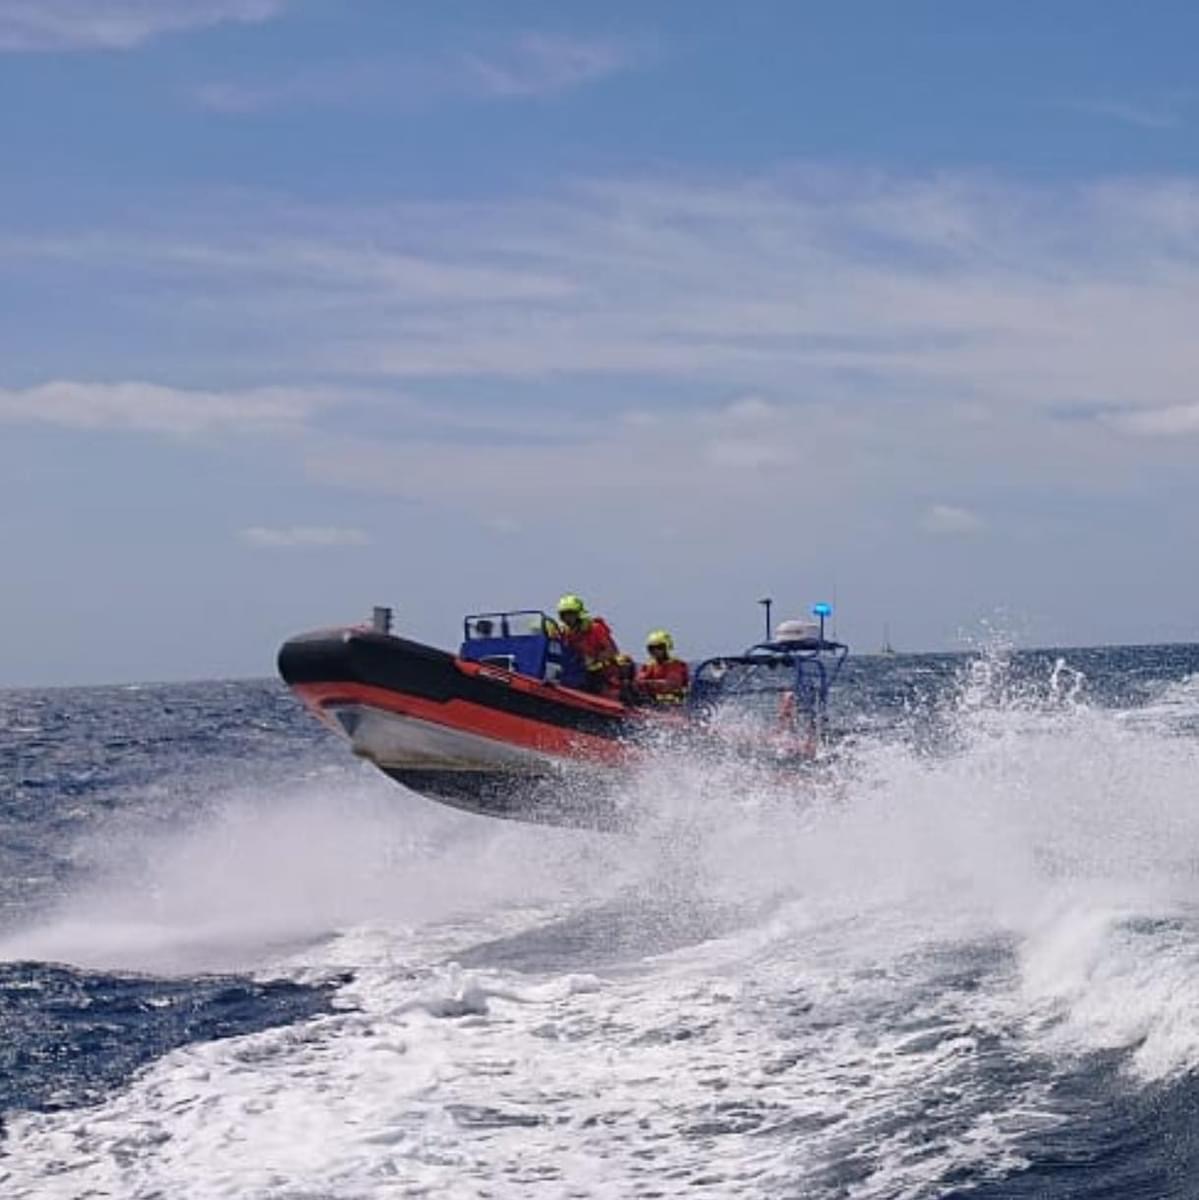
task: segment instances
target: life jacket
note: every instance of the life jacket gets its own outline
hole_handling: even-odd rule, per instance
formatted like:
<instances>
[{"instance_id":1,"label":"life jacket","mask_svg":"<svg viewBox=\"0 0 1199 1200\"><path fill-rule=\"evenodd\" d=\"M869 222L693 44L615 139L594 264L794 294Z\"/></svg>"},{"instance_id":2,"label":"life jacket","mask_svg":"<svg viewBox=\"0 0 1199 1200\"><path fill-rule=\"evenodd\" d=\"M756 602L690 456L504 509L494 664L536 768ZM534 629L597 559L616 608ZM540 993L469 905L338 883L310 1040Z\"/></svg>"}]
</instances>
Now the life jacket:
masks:
<instances>
[{"instance_id":1,"label":"life jacket","mask_svg":"<svg viewBox=\"0 0 1199 1200\"><path fill-rule=\"evenodd\" d=\"M684 661L668 657L664 662L652 659L639 669L636 680L638 686L655 701L661 703L679 703L684 700L689 686L689 669Z\"/></svg>"},{"instance_id":2,"label":"life jacket","mask_svg":"<svg viewBox=\"0 0 1199 1200\"><path fill-rule=\"evenodd\" d=\"M589 616L581 619L578 626L572 629L564 625L561 630L561 639L564 645L580 657L588 671L602 671L612 668L616 663L619 651L610 629L602 617Z\"/></svg>"}]
</instances>

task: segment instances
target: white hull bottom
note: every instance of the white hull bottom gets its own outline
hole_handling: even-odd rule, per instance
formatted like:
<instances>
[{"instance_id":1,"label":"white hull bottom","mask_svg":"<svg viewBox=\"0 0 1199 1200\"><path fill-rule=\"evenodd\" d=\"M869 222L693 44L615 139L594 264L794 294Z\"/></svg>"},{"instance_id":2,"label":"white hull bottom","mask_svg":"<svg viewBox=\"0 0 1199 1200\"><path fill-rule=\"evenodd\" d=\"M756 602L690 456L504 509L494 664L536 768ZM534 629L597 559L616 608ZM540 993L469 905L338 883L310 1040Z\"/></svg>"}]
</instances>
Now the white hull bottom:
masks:
<instances>
[{"instance_id":1,"label":"white hull bottom","mask_svg":"<svg viewBox=\"0 0 1199 1200\"><path fill-rule=\"evenodd\" d=\"M325 711L334 719L351 744L354 753L385 769L405 767L468 771L474 770L542 774L553 771L562 761L549 755L486 737L360 704L328 706Z\"/></svg>"}]
</instances>

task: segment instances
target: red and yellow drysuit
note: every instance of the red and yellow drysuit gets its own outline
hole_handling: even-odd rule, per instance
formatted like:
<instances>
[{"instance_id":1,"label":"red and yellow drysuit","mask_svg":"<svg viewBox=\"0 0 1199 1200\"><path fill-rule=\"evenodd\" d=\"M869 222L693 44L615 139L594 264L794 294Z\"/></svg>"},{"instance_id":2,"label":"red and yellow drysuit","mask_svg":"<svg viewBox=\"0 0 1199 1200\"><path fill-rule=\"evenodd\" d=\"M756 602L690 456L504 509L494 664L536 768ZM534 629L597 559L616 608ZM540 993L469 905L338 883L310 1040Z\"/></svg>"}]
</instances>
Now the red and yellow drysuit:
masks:
<instances>
[{"instance_id":1,"label":"red and yellow drysuit","mask_svg":"<svg viewBox=\"0 0 1199 1200\"><path fill-rule=\"evenodd\" d=\"M572 627L563 623L559 635L564 646L575 653L582 661L587 673L587 690L614 697L619 696L621 690L620 667L620 652L609 627L602 617L585 615Z\"/></svg>"},{"instance_id":2,"label":"red and yellow drysuit","mask_svg":"<svg viewBox=\"0 0 1199 1200\"><path fill-rule=\"evenodd\" d=\"M669 656L666 660L652 659L639 668L636 678L636 684L639 691L658 703L681 703L685 698L689 683L689 669L684 661Z\"/></svg>"}]
</instances>

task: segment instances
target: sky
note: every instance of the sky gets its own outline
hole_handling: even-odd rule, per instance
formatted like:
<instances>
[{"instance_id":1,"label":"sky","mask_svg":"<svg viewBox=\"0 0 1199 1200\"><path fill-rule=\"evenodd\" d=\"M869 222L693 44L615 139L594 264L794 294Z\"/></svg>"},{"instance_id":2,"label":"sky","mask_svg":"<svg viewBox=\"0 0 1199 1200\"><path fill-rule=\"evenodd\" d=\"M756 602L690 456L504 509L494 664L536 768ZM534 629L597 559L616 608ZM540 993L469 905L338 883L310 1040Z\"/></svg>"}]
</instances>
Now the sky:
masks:
<instances>
[{"instance_id":1,"label":"sky","mask_svg":"<svg viewBox=\"0 0 1199 1200\"><path fill-rule=\"evenodd\" d=\"M354 622L389 603L404 634L451 647L468 610L552 606L561 592L580 592L634 650L648 628L668 627L685 656L741 649L760 629L760 596L785 617L832 600L839 634L857 650L877 650L886 625L898 650L960 649L991 637L1037 646L1199 640L1199 111L1199 8L1184 2L845 3L399 3L394 0L0 0L0 687L270 675L277 645L295 631Z\"/></svg>"}]
</instances>

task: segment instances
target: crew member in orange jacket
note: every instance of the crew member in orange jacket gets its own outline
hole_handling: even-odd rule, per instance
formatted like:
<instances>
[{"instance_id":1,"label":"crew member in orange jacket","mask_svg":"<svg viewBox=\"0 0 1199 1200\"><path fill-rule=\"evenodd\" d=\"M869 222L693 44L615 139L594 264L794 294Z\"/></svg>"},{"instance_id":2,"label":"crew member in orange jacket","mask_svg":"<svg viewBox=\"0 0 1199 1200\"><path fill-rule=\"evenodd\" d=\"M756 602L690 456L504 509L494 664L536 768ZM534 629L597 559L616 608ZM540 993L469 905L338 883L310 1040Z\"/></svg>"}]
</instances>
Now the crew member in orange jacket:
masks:
<instances>
[{"instance_id":1,"label":"crew member in orange jacket","mask_svg":"<svg viewBox=\"0 0 1199 1200\"><path fill-rule=\"evenodd\" d=\"M657 703L680 703L685 699L689 683L689 672L686 662L673 657L673 640L668 631L656 630L647 635L646 648L650 658L638 671L636 681L638 691Z\"/></svg>"},{"instance_id":2,"label":"crew member in orange jacket","mask_svg":"<svg viewBox=\"0 0 1199 1200\"><path fill-rule=\"evenodd\" d=\"M609 627L602 617L590 615L580 597L573 594L566 594L560 599L557 612L561 625L561 640L564 646L579 656L586 670L585 683L586 690L616 698L621 695L621 654Z\"/></svg>"}]
</instances>

